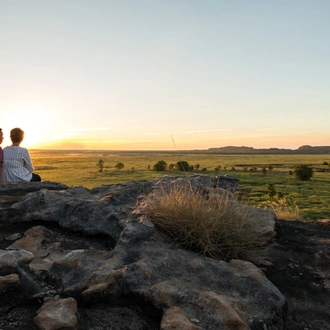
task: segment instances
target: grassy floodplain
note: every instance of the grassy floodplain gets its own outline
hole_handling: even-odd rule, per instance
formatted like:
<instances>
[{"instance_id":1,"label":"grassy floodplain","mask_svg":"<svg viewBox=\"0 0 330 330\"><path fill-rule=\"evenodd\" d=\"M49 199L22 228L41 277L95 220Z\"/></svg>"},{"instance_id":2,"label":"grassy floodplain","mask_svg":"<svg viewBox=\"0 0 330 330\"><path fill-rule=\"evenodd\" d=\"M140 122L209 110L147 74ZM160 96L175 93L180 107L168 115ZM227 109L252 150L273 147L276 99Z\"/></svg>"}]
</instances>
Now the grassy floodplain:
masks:
<instances>
[{"instance_id":1,"label":"grassy floodplain","mask_svg":"<svg viewBox=\"0 0 330 330\"><path fill-rule=\"evenodd\" d=\"M313 220L330 218L330 169L329 165L322 165L326 162L330 163L330 154L306 155L280 155L218 154L199 151L107 151L65 150L29 150L37 173L41 175L43 180L61 182L70 186L80 185L91 188L104 184L112 184L140 180L151 180L163 175L186 175L182 172L174 171L155 172L151 169L159 160L163 160L169 165L181 161L186 161L195 167L199 163L199 169L185 174L204 174L212 176L227 174L237 176L240 180L240 198L249 205L260 206L268 206L272 203L276 203L277 197L269 198L266 187L269 184L273 184L276 191L298 206L304 220ZM293 171L295 165L305 164L314 167L314 176L310 181L304 182L296 180L293 175L289 175L289 170ZM103 172L99 172L97 164L101 158L104 162ZM114 167L120 161L126 166L120 171ZM264 166L267 170L265 175L261 172ZM215 170L217 166L221 166L220 170ZM270 164L274 169L269 171Z\"/></svg>"}]
</instances>

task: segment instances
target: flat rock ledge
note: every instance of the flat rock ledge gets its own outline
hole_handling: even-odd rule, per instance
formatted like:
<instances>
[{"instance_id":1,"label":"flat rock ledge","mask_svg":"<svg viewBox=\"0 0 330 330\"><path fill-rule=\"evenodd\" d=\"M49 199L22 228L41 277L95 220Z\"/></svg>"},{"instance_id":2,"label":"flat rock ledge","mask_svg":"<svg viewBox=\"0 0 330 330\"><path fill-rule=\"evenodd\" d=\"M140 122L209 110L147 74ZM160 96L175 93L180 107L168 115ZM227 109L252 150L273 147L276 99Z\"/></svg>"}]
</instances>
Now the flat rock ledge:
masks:
<instances>
[{"instance_id":1,"label":"flat rock ledge","mask_svg":"<svg viewBox=\"0 0 330 330\"><path fill-rule=\"evenodd\" d=\"M84 329L88 330L113 329L243 329L284 329L284 317L286 309L286 299L274 284L268 280L262 270L249 261L233 260L228 262L216 260L183 249L159 233L150 221L140 219L132 214L143 196L150 194L156 189L176 184L181 185L186 184L188 178L165 176L152 181L138 181L87 189L81 186L71 187L51 182L6 184L0 185L0 230L6 234L1 243L0 258L0 289L2 297L0 304L0 316L28 305L31 321L14 322L15 329ZM210 189L217 189L219 194L232 194L238 187L238 179L229 177L223 179L197 175L189 177L189 184L207 194ZM251 218L265 242L274 239L275 216L273 212L254 208L251 212ZM0 323L0 329L12 329L9 321ZM108 312L109 316L103 324L99 323L100 316ZM120 318L114 314L114 310L123 313ZM124 321L135 319L128 325Z\"/></svg>"}]
</instances>

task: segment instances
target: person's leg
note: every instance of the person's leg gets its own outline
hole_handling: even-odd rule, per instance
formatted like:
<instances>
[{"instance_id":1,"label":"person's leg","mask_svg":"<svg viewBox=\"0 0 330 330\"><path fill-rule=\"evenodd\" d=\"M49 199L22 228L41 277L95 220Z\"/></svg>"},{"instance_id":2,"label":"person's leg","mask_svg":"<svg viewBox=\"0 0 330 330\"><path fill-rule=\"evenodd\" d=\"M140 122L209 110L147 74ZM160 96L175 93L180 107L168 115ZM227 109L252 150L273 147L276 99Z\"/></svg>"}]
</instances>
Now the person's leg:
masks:
<instances>
[{"instance_id":1,"label":"person's leg","mask_svg":"<svg viewBox=\"0 0 330 330\"><path fill-rule=\"evenodd\" d=\"M31 182L40 182L41 180L41 179L40 175L33 173L32 172L32 177L30 181Z\"/></svg>"}]
</instances>

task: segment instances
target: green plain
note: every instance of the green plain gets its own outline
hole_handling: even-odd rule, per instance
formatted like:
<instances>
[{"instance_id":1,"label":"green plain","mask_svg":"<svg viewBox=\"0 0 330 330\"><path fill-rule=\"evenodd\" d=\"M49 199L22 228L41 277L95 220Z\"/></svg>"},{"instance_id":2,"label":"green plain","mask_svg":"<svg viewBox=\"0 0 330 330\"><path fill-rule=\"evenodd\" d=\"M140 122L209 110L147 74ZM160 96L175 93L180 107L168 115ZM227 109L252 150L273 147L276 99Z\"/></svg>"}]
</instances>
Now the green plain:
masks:
<instances>
[{"instance_id":1,"label":"green plain","mask_svg":"<svg viewBox=\"0 0 330 330\"><path fill-rule=\"evenodd\" d=\"M330 162L330 155L251 155L215 154L199 152L168 151L164 152L154 151L104 151L58 150L29 150L35 167L35 172L41 175L43 181L52 181L59 182L72 186L80 185L90 188L106 184L115 184L129 181L152 180L163 175L179 175L202 174L213 176L229 174L240 178L239 188L240 187L239 195L248 205L261 206L267 204L270 200L265 187L269 184L273 184L276 191L281 193L287 198L293 198L305 220L313 220L330 218L330 176L329 165L322 165ZM199 169L187 173L176 171L155 172L151 169L159 160L163 160L169 165L181 161L186 161L191 165L195 166L199 163ZM302 182L295 179L293 175L289 175L289 170L293 171L295 165L305 164L314 167L314 176L310 181ZM97 164L101 158L104 162L103 172L99 172ZM125 166L123 170L116 170L115 165L121 161ZM264 166L267 170L265 175L261 172ZM214 170L217 166L221 166L219 171ZM270 165L274 168L270 172L268 168ZM257 168L256 172L251 172L253 168Z\"/></svg>"}]
</instances>

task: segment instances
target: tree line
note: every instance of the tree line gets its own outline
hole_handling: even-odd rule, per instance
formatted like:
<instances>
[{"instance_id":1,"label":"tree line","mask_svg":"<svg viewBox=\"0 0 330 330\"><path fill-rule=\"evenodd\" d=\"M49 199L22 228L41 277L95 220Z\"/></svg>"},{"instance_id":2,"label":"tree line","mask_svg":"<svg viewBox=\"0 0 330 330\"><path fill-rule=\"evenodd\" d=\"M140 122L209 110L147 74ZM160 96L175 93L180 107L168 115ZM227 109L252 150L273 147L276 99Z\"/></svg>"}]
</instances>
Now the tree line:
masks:
<instances>
[{"instance_id":1,"label":"tree line","mask_svg":"<svg viewBox=\"0 0 330 330\"><path fill-rule=\"evenodd\" d=\"M195 170L199 170L200 166L199 164L194 165L196 166L191 165L186 161L179 161L173 164L168 165L165 160L160 160L153 165L153 170L158 171L175 170L187 172ZM314 173L313 168L307 165L302 164L295 167L293 171L291 169L289 172L290 176L294 174L296 179L302 181L307 181L312 178ZM99 172L103 172L104 166L104 162L101 158L96 164ZM116 170L121 170L126 166L122 162L118 162L115 166ZM267 170L264 166L261 171L265 176ZM222 168L219 165L213 170L218 171ZM269 164L268 170L271 171L273 170L273 166ZM257 170L255 166L254 168L250 169L251 172L255 172ZM202 171L206 171L207 169L203 167ZM236 170L233 166L231 170ZM247 167L243 169L247 172ZM150 169L150 166L147 167Z\"/></svg>"}]
</instances>

